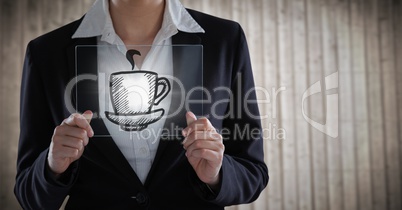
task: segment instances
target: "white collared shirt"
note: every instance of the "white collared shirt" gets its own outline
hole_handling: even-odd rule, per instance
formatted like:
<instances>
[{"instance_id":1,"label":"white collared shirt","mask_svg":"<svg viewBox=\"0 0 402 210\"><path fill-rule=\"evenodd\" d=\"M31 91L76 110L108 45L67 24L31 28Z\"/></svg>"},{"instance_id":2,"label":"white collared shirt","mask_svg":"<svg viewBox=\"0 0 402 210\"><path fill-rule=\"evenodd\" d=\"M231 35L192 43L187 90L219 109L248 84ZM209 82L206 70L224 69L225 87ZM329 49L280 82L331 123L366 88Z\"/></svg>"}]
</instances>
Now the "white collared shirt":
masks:
<instances>
[{"instance_id":1,"label":"white collared shirt","mask_svg":"<svg viewBox=\"0 0 402 210\"><path fill-rule=\"evenodd\" d=\"M121 131L119 126L109 121L105 116L105 111L113 111L110 99L108 81L111 73L121 71L131 70L131 65L125 58L125 54L127 49L120 37L115 33L109 11L109 4L108 0L97 0L85 16L72 38L98 37L98 44L104 47L98 47L98 78L100 114L110 134L118 147L140 179L142 183L145 183L146 178L154 160L159 143L160 132L165 122L164 118L152 124L148 125L148 128L142 131ZM153 42L153 46L145 58L140 70L150 70L156 72L161 78L165 75L173 76L172 50L171 49L171 37L180 31L191 33L205 33L201 27L191 16L180 2L179 0L166 0L165 8L162 25ZM152 109L162 108L168 113L171 100L171 93L157 106ZM135 66L134 70L138 70L138 66Z\"/></svg>"}]
</instances>

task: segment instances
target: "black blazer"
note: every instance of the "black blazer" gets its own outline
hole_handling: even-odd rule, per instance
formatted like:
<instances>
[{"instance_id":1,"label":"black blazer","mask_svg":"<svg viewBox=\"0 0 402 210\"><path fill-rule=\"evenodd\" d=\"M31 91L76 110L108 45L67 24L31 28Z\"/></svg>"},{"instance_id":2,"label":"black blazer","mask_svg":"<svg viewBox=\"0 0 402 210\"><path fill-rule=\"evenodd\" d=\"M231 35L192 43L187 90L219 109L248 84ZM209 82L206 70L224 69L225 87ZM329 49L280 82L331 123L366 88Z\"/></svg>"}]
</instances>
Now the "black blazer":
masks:
<instances>
[{"instance_id":1,"label":"black blazer","mask_svg":"<svg viewBox=\"0 0 402 210\"><path fill-rule=\"evenodd\" d=\"M257 103L243 103L246 99L255 100L256 98L248 49L244 33L237 23L189 10L194 19L203 27L206 33L192 34L180 32L172 38L173 44L203 44L203 85L212 93L211 100L216 105L204 104L204 114L209 114L209 119L217 130L228 129L234 132L224 134L225 153L221 170L221 182L219 191L214 194L199 180L184 154L184 150L178 138L170 139L161 139L156 156L146 181L143 185L111 138L92 138L86 147L83 156L71 165L60 180L56 181L48 171L46 163L48 149L54 129L58 125L70 114L65 105L64 92L68 83L75 75L75 46L80 45L96 45L96 38L70 39L82 20L78 20L33 40L28 45L23 70L21 93L21 129L18 155L15 194L23 209L58 209L68 194L69 198L66 209L223 209L223 206L252 202L257 198L268 182L268 171L264 162L263 143L260 120L253 118L250 114L259 115ZM79 112L89 109L95 112L99 109L98 99L89 93L98 90L95 82L85 82L79 90L85 90L78 98ZM174 68L179 77L185 78L185 63L179 62L189 60L184 53L176 51L174 55ZM95 133L106 130L101 120L93 120L91 124ZM96 62L88 62L88 73L96 74ZM212 112L222 116L228 114L224 119L215 118ZM96 53L92 57L88 55L87 61L96 60ZM231 89L233 94L218 88L223 87Z\"/></svg>"}]
</instances>

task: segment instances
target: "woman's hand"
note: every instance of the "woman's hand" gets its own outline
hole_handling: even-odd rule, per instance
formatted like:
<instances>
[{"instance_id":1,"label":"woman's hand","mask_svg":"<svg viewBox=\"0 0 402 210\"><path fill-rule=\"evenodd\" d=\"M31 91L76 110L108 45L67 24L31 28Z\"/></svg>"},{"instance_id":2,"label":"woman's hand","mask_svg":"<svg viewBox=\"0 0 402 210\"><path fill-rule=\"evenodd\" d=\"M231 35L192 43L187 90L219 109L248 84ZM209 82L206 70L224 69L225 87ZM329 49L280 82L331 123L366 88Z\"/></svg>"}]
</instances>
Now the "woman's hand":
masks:
<instances>
[{"instance_id":1,"label":"woman's hand","mask_svg":"<svg viewBox=\"0 0 402 210\"><path fill-rule=\"evenodd\" d=\"M83 153L85 147L89 141L89 137L93 137L94 133L90 125L90 121L93 115L92 111L85 111L82 115L77 113L71 115L62 122L61 125L56 127L53 134L51 144L50 144L48 157L47 159L49 168L56 176L56 177L66 171L70 164L81 157Z\"/></svg>"},{"instance_id":2,"label":"woman's hand","mask_svg":"<svg viewBox=\"0 0 402 210\"><path fill-rule=\"evenodd\" d=\"M200 180L207 184L212 188L214 188L220 183L219 176L219 172L221 168L224 152L224 145L222 140L222 136L218 133L207 118L201 118L197 119L195 115L191 112L187 112L186 117L187 123L187 127L183 131L183 135L185 138L183 142L183 146L186 151L186 155L190 164L191 164Z\"/></svg>"}]
</instances>

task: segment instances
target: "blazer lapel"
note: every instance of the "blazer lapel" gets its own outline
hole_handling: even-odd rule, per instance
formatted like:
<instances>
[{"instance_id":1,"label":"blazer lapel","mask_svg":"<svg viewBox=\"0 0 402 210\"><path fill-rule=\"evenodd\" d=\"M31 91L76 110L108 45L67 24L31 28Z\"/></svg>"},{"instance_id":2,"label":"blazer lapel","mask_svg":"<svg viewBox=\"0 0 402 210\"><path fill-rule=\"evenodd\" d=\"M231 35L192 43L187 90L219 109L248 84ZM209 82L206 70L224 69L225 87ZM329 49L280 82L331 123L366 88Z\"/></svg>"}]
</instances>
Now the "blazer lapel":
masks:
<instances>
[{"instance_id":1,"label":"blazer lapel","mask_svg":"<svg viewBox=\"0 0 402 210\"><path fill-rule=\"evenodd\" d=\"M197 66L202 66L202 64L198 65L194 64L194 57L201 57L200 53L203 53L199 48L195 48L194 45L200 45L201 41L200 37L193 33L180 32L172 37L173 50L173 76L179 80L187 91L193 87L202 76L202 69L196 70L199 75L188 75L188 69ZM164 130L169 130L174 127L184 128L187 125L182 122L186 122L185 117L186 109L180 106L180 102L184 100L179 92L181 92L180 87L176 84L172 84L172 100L169 111L169 115L180 108L180 112L173 117L166 119ZM146 179L145 186L148 187L153 177L165 150L173 139L174 140L179 141L183 139L181 132L178 133L171 130L169 134L162 134L154 161Z\"/></svg>"},{"instance_id":2,"label":"blazer lapel","mask_svg":"<svg viewBox=\"0 0 402 210\"><path fill-rule=\"evenodd\" d=\"M137 187L142 188L142 184L126 159L110 136L109 132L99 114L99 107L97 71L97 66L98 62L97 57L97 47L94 46L97 44L96 37L84 38L76 39L75 43L68 48L68 53L69 68L73 79L76 75L78 79L75 92L77 93L73 96L73 104L75 104L77 112L81 113L87 110L91 110L94 114L91 124L95 134L102 134L103 137L93 137L90 141L85 150L83 156L105 168L111 171L116 172L126 179L131 183L134 183ZM76 69L78 70L78 74L76 73ZM105 163L106 159L109 163Z\"/></svg>"}]
</instances>

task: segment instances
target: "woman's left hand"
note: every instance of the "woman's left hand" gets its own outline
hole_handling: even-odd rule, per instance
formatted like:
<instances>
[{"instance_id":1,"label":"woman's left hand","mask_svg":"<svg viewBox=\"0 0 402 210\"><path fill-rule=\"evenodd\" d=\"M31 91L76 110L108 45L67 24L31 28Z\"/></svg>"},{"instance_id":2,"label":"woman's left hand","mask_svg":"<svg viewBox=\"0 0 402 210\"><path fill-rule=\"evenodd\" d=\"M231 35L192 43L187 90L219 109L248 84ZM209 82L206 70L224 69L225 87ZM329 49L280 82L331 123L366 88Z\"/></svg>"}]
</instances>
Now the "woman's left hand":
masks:
<instances>
[{"instance_id":1,"label":"woman's left hand","mask_svg":"<svg viewBox=\"0 0 402 210\"><path fill-rule=\"evenodd\" d=\"M183 146L186 151L186 155L189 162L195 171L200 180L209 185L211 188L215 188L220 182L219 177L219 172L221 168L224 152L224 145L222 140L222 136L217 132L208 119L204 117L197 119L195 115L191 112L186 112L187 127L183 130L183 134L185 138L183 142Z\"/></svg>"}]
</instances>

